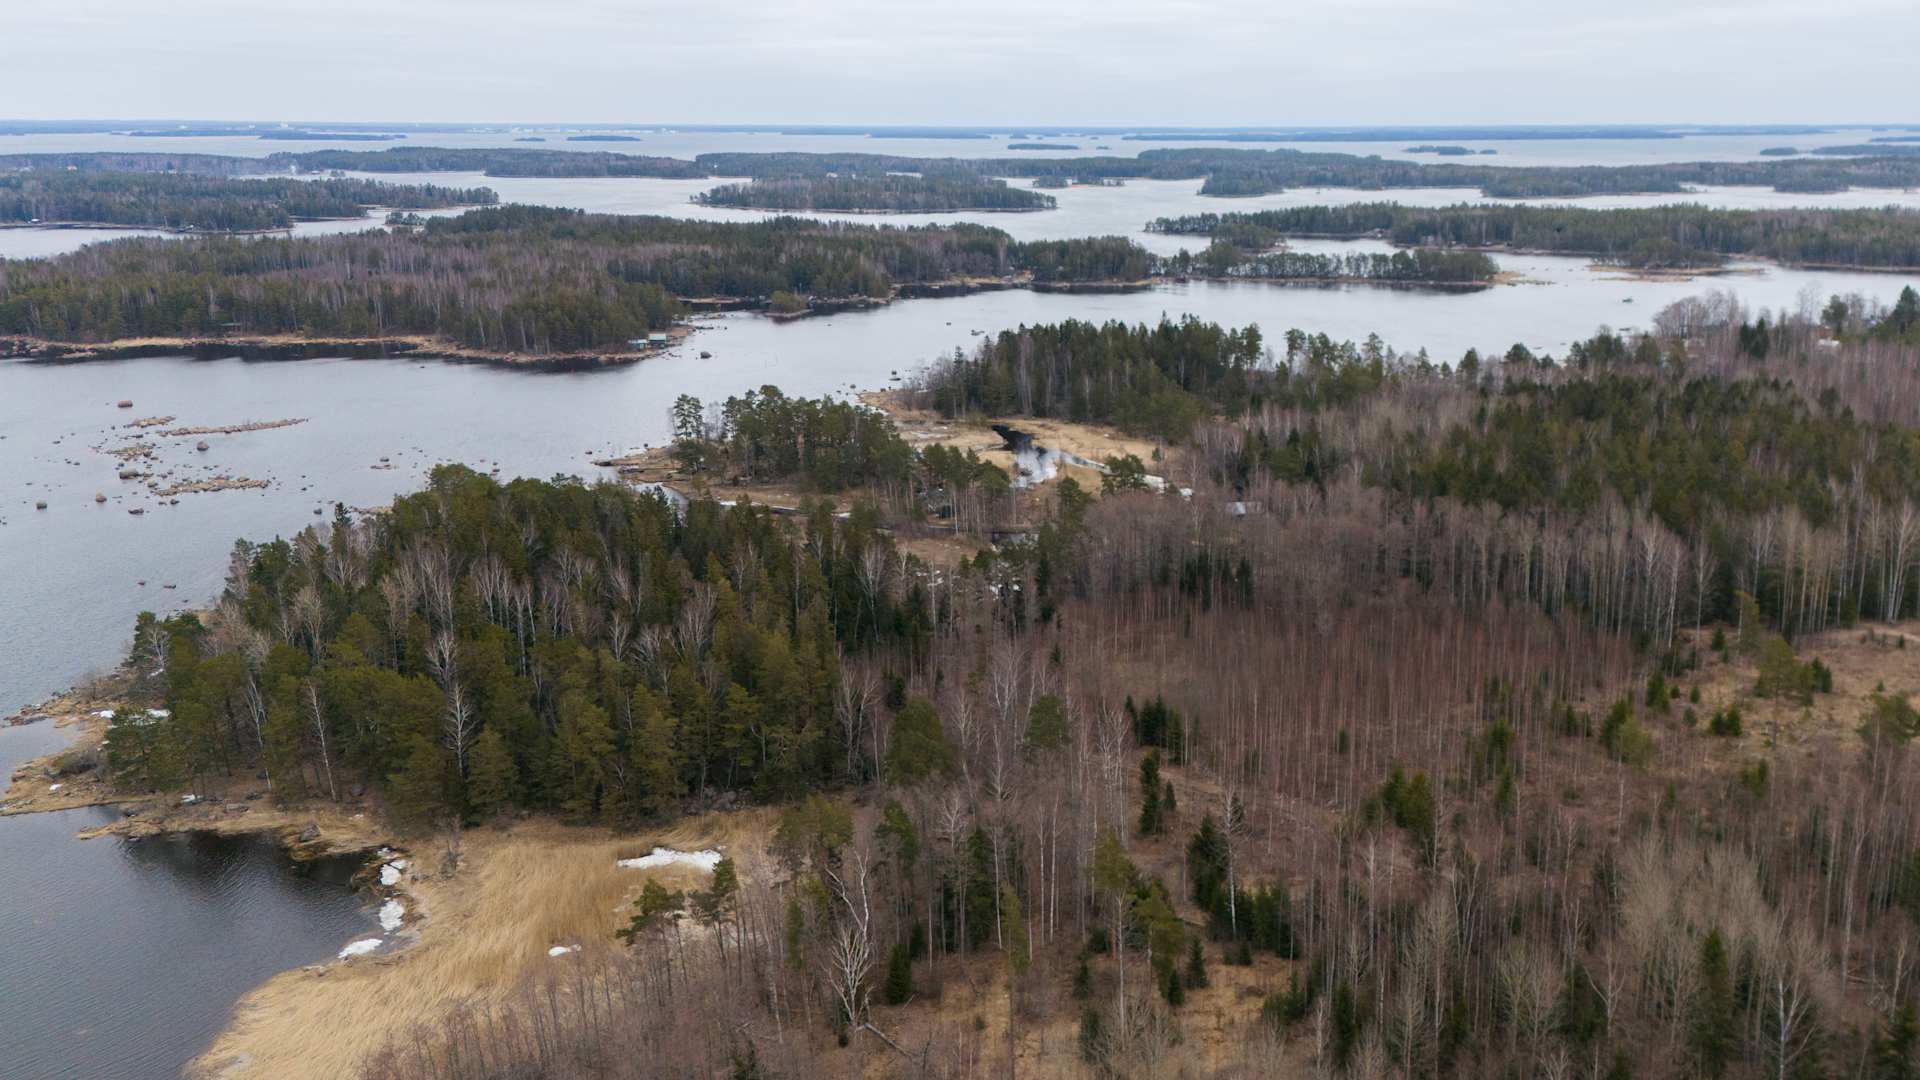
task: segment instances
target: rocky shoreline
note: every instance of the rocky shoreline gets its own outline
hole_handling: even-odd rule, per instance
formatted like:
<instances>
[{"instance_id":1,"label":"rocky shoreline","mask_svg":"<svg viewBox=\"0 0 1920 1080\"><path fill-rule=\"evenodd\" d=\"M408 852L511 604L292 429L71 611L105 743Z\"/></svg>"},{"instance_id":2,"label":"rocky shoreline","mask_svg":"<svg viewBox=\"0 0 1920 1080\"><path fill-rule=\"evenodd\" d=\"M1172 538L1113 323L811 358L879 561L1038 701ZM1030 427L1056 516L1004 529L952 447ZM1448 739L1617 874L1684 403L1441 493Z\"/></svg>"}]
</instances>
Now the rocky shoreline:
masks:
<instances>
[{"instance_id":1,"label":"rocky shoreline","mask_svg":"<svg viewBox=\"0 0 1920 1080\"><path fill-rule=\"evenodd\" d=\"M82 363L87 361L187 355L199 359L239 358L251 361L283 361L343 357L353 359L411 358L539 370L574 371L635 363L663 353L689 336L693 328L679 327L670 332L667 343L632 349L544 354L489 350L463 346L443 338L420 335L396 335L384 337L309 337L294 335L236 335L217 337L157 337L93 343L56 341L16 335L0 337L0 358L46 363Z\"/></svg>"}]
</instances>

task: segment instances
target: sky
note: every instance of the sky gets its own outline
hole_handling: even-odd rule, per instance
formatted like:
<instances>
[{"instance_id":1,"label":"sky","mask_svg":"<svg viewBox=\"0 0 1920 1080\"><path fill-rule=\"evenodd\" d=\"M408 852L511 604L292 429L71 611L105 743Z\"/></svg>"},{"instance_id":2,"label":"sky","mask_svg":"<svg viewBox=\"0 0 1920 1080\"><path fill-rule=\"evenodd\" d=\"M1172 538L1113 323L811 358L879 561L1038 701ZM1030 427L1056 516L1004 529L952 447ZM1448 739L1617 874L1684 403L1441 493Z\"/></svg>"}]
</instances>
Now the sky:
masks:
<instances>
[{"instance_id":1,"label":"sky","mask_svg":"<svg viewBox=\"0 0 1920 1080\"><path fill-rule=\"evenodd\" d=\"M127 118L556 123L1271 125L1574 123L1811 123L1920 120L1915 97L1920 7L1914 0L1622 0L1578 5L1539 0L854 0L329 0L299 4L273 0L0 0L0 119Z\"/></svg>"}]
</instances>

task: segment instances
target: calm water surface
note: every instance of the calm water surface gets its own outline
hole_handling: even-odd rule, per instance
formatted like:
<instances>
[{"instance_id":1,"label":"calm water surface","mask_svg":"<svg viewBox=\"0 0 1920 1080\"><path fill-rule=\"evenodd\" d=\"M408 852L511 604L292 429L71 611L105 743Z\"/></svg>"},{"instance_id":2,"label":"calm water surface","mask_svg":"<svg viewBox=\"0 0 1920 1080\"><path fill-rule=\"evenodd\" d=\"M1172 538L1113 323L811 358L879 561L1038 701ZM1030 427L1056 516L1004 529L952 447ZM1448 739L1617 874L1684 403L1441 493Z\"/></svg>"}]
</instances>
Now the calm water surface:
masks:
<instances>
[{"instance_id":1,"label":"calm water surface","mask_svg":"<svg viewBox=\"0 0 1920 1080\"><path fill-rule=\"evenodd\" d=\"M897 303L881 310L780 324L753 314L706 320L691 342L658 359L619 369L562 375L406 360L212 361L161 358L66 365L0 362L0 558L11 572L0 577L0 713L46 695L119 660L136 612L202 605L215 593L233 540L287 535L324 518L334 502L373 507L417 486L433 464L454 460L509 476L595 475L592 457L666 440L666 409L684 391L712 402L769 383L803 396L881 387L987 332L1068 318L1137 322L1187 314L1229 325L1258 324L1276 341L1290 327L1357 341L1374 332L1405 353L1425 348L1436 361L1455 361L1469 347L1502 352L1516 342L1556 355L1600 326L1643 328L1663 305L1710 288L1732 289L1751 307L1784 310L1856 290L1889 304L1911 277L1750 268L1751 272L1685 282L1633 280L1595 272L1579 259L1513 256L1504 262L1534 282L1463 294L1377 288L1195 283L1122 294L1048 295L1019 291ZM268 489L180 495L177 507L149 495L143 483L116 478L122 463L107 452L135 441L130 419L173 414L181 425L218 425L299 417L309 422L287 428L208 438L209 451L194 451L195 438L139 437L157 447L154 471L175 480L224 475L270 480Z\"/></svg>"},{"instance_id":2,"label":"calm water surface","mask_svg":"<svg viewBox=\"0 0 1920 1080\"><path fill-rule=\"evenodd\" d=\"M1682 138L1531 140L1520 139L1462 140L1423 137L1403 140L1300 142L1130 141L1117 134L1050 134L1015 141L1012 131L986 138L874 138L862 135L792 135L777 133L682 131L652 126L596 134L630 134L640 142L567 142L567 131L510 129L497 132L413 133L396 142L316 141L271 141L241 136L143 137L96 133L0 135L0 153L63 153L100 151L222 154L248 157L322 149L377 150L392 146L428 146L466 148L519 147L598 151L686 158L716 152L860 152L903 156L971 158L1026 155L1030 152L1007 150L1010 141L1072 144L1076 150L1031 152L1035 157L1134 156L1147 149L1176 147L1278 149L1375 155L1394 159L1518 165L1618 165L1669 162L1755 160L1763 148L1790 145L1804 150L1829 145L1862 143L1873 135L1908 129L1848 129L1808 135L1693 135ZM1407 147L1419 143L1444 143L1497 151L1492 155L1458 158L1407 154ZM545 142L522 143L515 140L524 135L544 136Z\"/></svg>"},{"instance_id":3,"label":"calm water surface","mask_svg":"<svg viewBox=\"0 0 1920 1080\"><path fill-rule=\"evenodd\" d=\"M523 132L418 134L396 143L275 142L233 136L165 138L95 134L0 136L0 153L115 151L194 152L249 156L318 149L378 150L388 146L505 147L588 150L687 158L710 152L859 152L936 157L1023 156L1007 149L1008 135L984 139L907 139L634 129L637 143L570 143L561 132L544 132L544 143L515 143ZM1170 252L1193 240L1143 236L1143 225L1154 217L1303 205L1388 200L1417 206L1484 200L1470 189L1402 189L1387 192L1305 188L1256 198L1224 200L1198 197L1199 180L1129 182L1124 188L1083 188L1052 192L1060 203L1056 211L1024 214L884 215L809 215L868 223L924 224L930 221L973 221L1000 227L1022 240L1131 234L1156 251ZM1509 140L1462 141L1458 144L1497 153L1456 159L1405 153L1410 141L1295 143L1142 142L1107 136L1044 138L1078 147L1077 151L1045 152L1034 156L1134 155L1146 149L1183 146L1305 150L1379 156L1387 159L1515 166L1613 165L1758 160L1761 148L1862 142L1876 131L1852 130L1812 136L1704 135L1665 139ZM600 212L661 214L715 220L757 220L764 212L695 206L688 200L719 180L495 178L474 173L366 174L387 181L493 187L505 201L571 207ZM1689 195L1620 196L1580 200L1579 205L1602 207L1648 206L1683 201L1733 208L1920 206L1920 191L1864 190L1814 195L1785 194L1762 188L1704 188ZM0 257L44 257L129 232L106 230L21 230L0 230ZM292 230L296 236L382 227L381 217L361 221L301 223Z\"/></svg>"},{"instance_id":4,"label":"calm water surface","mask_svg":"<svg viewBox=\"0 0 1920 1080\"><path fill-rule=\"evenodd\" d=\"M1538 283L1463 293L1193 283L1131 294L1063 296L1006 291L783 324L746 314L709 320L687 346L631 368L557 375L404 360L324 360L270 363L164 358L67 365L0 362L0 671L0 715L59 690L122 656L135 613L205 605L217 591L233 539L283 537L322 520L334 502L373 507L418 486L435 463L457 461L509 476L596 475L591 458L666 439L666 407L683 391L714 400L768 383L808 396L881 386L997 329L1068 318L1143 321L1189 313L1231 325L1258 324L1275 340L1291 326L1355 340L1375 331L1395 347L1453 361L1469 346L1500 351L1517 341L1556 354L1600 325L1643 326L1664 303L1714 287L1733 289L1750 307L1790 308L1807 298L1854 290L1889 302L1908 278L1766 269L1696 282L1641 282L1595 273L1582 260L1510 256L1499 261ZM332 879L293 874L269 843L198 838L132 843L70 839L112 811L79 810L0 820L0 1077L143 1077L171 1075L207 1043L240 993L280 970L325 958L374 924L365 907ZM964 215L1026 238L1127 234L1164 253L1193 241L1140 232L1156 215L1383 198L1374 192L1295 191L1253 200L1200 200L1196 182L1134 182L1122 188L1059 191L1060 210L1036 215ZM752 220L759 212L703 209L687 201L709 181L500 179L430 173L427 183L487 183L509 200L606 210ZM809 149L952 155L1004 153L1003 142L648 133L640 144L544 144L679 155L726 149ZM1748 157L1783 137L1705 137L1697 139L1503 144L1489 162L1562 164ZM270 480L267 490L184 495L172 506L118 476L113 450L138 438L156 445L155 471L179 480L221 474ZM240 139L0 138L0 153L105 148L248 153L316 147ZM162 414L188 426L305 417L299 426L198 440L135 434L128 421ZM0 230L0 255L40 256L121 231ZM65 734L42 726L0 730L0 768L58 747ZM1794 198L1739 188L1696 196L1717 205L1767 205ZM412 144L511 145L510 136L417 137ZM1401 202L1445 205L1469 192L1393 191ZM379 226L371 221L302 224L302 235ZM1872 206L1911 194L1854 192L1841 197ZM1300 243L1302 250L1380 250L1382 245ZM1104 139L1119 154L1160 145ZM1311 147L1397 154L1400 146ZM860 222L952 220L859 215Z\"/></svg>"},{"instance_id":5,"label":"calm water surface","mask_svg":"<svg viewBox=\"0 0 1920 1080\"><path fill-rule=\"evenodd\" d=\"M1301 188L1257 197L1222 199L1199 196L1200 180L1130 180L1122 187L1077 187L1052 191L1058 207L1048 211L1018 213L886 214L808 213L808 217L873 225L918 226L965 221L995 227L1022 241L1115 235L1128 236L1161 255L1204 246L1204 237L1149 234L1144 227L1153 219L1191 214L1245 212L1301 206L1388 201L1413 206L1444 206L1462 203L1496 204L1509 201L1486 199L1470 188L1416 188L1382 191L1339 188ZM564 207L601 213L661 215L691 220L760 221L776 215L766 211L698 205L691 198L729 180L707 179L490 177L478 172L354 174L386 182L493 188L504 202ZM1683 202L1730 209L1920 207L1920 189L1863 189L1812 195L1783 193L1759 187L1702 187L1685 195L1621 195L1572 200L1538 200L1543 204L1606 208L1649 207ZM60 254L100 240L154 233L138 230L0 228L0 257L29 258ZM384 214L354 220L301 222L282 235L311 236L384 228ZM458 214L460 210L426 211L423 216Z\"/></svg>"},{"instance_id":6,"label":"calm water surface","mask_svg":"<svg viewBox=\"0 0 1920 1080\"><path fill-rule=\"evenodd\" d=\"M240 994L282 970L331 958L347 941L378 926L368 908L346 885L359 860L347 856L296 869L271 839L200 834L133 841L115 839L75 840L75 833L119 816L108 807L0 818L0 1075L9 1080L152 1080L174 1076L212 1041ZM45 724L0 729L0 777L10 776L16 763L60 748L69 734Z\"/></svg>"}]
</instances>

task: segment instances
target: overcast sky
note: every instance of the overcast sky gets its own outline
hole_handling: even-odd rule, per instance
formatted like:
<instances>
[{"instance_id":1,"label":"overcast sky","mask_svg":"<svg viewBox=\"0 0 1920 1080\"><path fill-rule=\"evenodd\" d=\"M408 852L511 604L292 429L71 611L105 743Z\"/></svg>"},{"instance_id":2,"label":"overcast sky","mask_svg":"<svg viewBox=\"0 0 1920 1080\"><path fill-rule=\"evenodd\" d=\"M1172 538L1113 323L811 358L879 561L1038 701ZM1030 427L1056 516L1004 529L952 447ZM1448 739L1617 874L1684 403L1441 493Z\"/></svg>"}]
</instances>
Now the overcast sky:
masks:
<instances>
[{"instance_id":1,"label":"overcast sky","mask_svg":"<svg viewBox=\"0 0 1920 1080\"><path fill-rule=\"evenodd\" d=\"M836 0L323 0L0 0L0 117L582 122L1281 125L1472 123L1909 121L1920 119L1920 3L1915 0L1623 0L1577 5L1540 0Z\"/></svg>"}]
</instances>

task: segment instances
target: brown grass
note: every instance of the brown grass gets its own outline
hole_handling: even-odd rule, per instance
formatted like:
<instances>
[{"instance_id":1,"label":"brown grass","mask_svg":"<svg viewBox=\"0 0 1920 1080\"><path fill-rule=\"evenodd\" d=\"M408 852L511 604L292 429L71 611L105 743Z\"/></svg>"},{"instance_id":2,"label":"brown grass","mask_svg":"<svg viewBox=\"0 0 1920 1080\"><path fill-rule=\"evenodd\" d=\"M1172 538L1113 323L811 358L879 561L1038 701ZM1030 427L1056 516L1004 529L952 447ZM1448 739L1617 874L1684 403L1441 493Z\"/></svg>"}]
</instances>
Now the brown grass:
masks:
<instances>
[{"instance_id":1,"label":"brown grass","mask_svg":"<svg viewBox=\"0 0 1920 1080\"><path fill-rule=\"evenodd\" d=\"M650 872L617 869L615 860L646 853L652 846L717 847L736 856L746 877L756 872L769 818L756 812L690 819L658 834L632 838L540 821L466 832L460 871L445 877L442 845L422 843L412 853L412 908L422 919L417 945L397 953L282 973L242 999L228 1027L190 1070L190 1075L301 1080L351 1076L364 1056L467 1003L505 1000L517 987L553 964L571 962L546 955L553 945L580 945L584 951L618 948L611 933L625 922L625 910ZM707 875L681 868L654 873L671 889L700 888Z\"/></svg>"}]
</instances>

